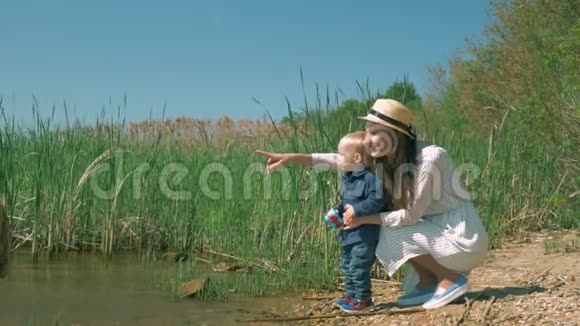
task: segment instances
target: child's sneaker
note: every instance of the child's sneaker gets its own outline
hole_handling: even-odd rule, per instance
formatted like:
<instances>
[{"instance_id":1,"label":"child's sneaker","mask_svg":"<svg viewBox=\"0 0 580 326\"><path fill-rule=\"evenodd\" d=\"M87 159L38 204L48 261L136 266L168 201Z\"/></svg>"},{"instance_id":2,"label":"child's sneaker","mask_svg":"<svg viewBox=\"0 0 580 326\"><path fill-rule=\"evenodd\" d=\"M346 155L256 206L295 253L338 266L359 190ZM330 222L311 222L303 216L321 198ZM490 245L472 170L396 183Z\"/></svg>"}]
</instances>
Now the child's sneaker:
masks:
<instances>
[{"instance_id":1,"label":"child's sneaker","mask_svg":"<svg viewBox=\"0 0 580 326\"><path fill-rule=\"evenodd\" d=\"M336 299L334 302L334 306L339 307L337 308L342 308L343 305L347 305L350 304L352 299L354 299L354 294L345 294L342 298Z\"/></svg>"},{"instance_id":2,"label":"child's sneaker","mask_svg":"<svg viewBox=\"0 0 580 326\"><path fill-rule=\"evenodd\" d=\"M345 304L341 306L341 310L345 312L350 313L362 312L370 309L375 306L374 305L372 301L372 299L365 300L353 299L349 304Z\"/></svg>"}]
</instances>

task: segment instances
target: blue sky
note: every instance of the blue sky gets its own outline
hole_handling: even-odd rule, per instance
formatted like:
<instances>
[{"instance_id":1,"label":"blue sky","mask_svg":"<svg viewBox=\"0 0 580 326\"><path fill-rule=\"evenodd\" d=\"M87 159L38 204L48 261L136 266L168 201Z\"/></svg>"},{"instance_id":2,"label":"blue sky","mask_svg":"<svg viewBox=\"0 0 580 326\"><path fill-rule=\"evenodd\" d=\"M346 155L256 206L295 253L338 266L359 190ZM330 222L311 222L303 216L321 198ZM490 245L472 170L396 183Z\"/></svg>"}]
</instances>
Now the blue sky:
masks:
<instances>
[{"instance_id":1,"label":"blue sky","mask_svg":"<svg viewBox=\"0 0 580 326\"><path fill-rule=\"evenodd\" d=\"M466 46L466 38L478 37L484 25L489 22L487 0L397 1L316 1L312 0L278 1L58 1L0 1L0 93L5 111L24 122L32 118L33 95L38 99L41 115L48 116L55 105L57 120L63 121L65 100L75 117L91 123L105 107L108 113L123 102L123 95L127 94L127 106L121 114L128 120L160 119L165 105L168 118L183 115L198 118L216 118L227 114L235 118L262 118L267 109L277 120L287 113L285 96L297 110L304 100L298 71L303 68L307 95L312 99L316 83L329 86L333 94L339 87L347 97L357 97L356 81L368 81L372 90L383 89L406 74L423 93L428 83L428 66L446 63L450 57ZM256 104L251 98L257 98L264 106Z\"/></svg>"}]
</instances>

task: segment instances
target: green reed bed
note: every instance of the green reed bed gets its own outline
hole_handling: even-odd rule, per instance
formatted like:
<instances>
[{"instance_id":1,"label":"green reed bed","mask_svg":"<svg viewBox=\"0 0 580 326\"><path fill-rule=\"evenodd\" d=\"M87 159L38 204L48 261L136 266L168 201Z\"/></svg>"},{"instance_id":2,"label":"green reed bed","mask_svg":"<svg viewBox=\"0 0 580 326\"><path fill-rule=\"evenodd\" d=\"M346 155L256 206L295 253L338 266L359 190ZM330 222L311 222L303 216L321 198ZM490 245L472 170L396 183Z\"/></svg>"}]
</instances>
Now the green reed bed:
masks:
<instances>
[{"instance_id":1,"label":"green reed bed","mask_svg":"<svg viewBox=\"0 0 580 326\"><path fill-rule=\"evenodd\" d=\"M4 122L0 132L0 169L3 175L0 191L4 196L12 222L15 248L28 250L36 257L42 253L55 254L70 250L86 250L112 255L118 251L135 250L145 254L160 254L165 251L210 251L230 255L251 266L270 266L272 282L285 289L294 289L303 286L324 286L336 275L338 250L334 235L324 224L322 214L335 200L336 184L333 174L312 178L300 167L292 167L269 178L264 177L263 161L254 154L255 146L232 145L219 148L162 146L154 143L145 145L128 140L119 129L96 136L86 135L77 127L59 133L46 121L38 120L33 129L21 129ZM251 276L257 281L259 291L248 288L250 293L261 293L270 287L261 286L264 277Z\"/></svg>"},{"instance_id":2,"label":"green reed bed","mask_svg":"<svg viewBox=\"0 0 580 326\"><path fill-rule=\"evenodd\" d=\"M576 228L580 225L578 217L578 199L569 195L578 183L578 178L574 179L573 172L562 168L559 162L561 158L534 135L522 135L521 130L522 126L517 122L522 118L515 115L506 117L504 123L493 129L485 136L467 136L468 132L446 130L442 127L426 138L441 145L448 150L458 167L464 164L468 169L471 164L474 172L466 174L464 180L468 185L476 205L490 234L493 246L498 245L503 237L513 236L522 231L538 231L543 229Z\"/></svg>"}]
</instances>

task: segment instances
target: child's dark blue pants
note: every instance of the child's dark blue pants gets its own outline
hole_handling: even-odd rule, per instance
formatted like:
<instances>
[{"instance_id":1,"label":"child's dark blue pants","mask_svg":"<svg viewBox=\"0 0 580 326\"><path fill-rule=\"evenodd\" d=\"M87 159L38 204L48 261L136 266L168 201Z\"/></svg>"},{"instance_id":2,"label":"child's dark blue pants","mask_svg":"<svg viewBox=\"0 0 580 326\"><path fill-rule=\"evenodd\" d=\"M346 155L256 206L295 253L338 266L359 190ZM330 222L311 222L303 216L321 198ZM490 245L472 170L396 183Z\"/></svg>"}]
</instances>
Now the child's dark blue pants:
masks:
<instances>
[{"instance_id":1,"label":"child's dark blue pants","mask_svg":"<svg viewBox=\"0 0 580 326\"><path fill-rule=\"evenodd\" d=\"M370 299L372 295L371 290L370 271L375 259L375 251L378 242L376 240L366 241L365 240L358 242L343 246L341 261L341 269L345 279L345 284L346 294L349 295L354 294L356 299L362 300L366 300Z\"/></svg>"}]
</instances>

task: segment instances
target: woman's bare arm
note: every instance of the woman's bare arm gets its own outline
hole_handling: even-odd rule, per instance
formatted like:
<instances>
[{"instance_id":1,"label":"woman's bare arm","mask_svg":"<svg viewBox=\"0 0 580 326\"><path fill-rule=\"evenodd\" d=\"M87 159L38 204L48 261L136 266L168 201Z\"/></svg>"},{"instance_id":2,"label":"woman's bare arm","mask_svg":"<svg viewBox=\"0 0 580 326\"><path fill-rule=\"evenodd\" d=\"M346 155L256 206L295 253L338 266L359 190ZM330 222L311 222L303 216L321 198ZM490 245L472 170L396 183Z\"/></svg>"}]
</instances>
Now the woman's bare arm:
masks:
<instances>
[{"instance_id":1,"label":"woman's bare arm","mask_svg":"<svg viewBox=\"0 0 580 326\"><path fill-rule=\"evenodd\" d=\"M293 163L317 167L325 167L336 168L338 160L337 154L333 153L314 154L292 153L273 153L260 150L256 150L256 153L260 155L268 158L267 163L267 172L270 173L283 166Z\"/></svg>"},{"instance_id":2,"label":"woman's bare arm","mask_svg":"<svg viewBox=\"0 0 580 326\"><path fill-rule=\"evenodd\" d=\"M381 218L380 214L371 214L373 215L363 216L345 216L344 221L346 225L345 229L352 229L364 224L372 224L379 225L383 224L383 220ZM347 207L351 205L346 205Z\"/></svg>"},{"instance_id":3,"label":"woman's bare arm","mask_svg":"<svg viewBox=\"0 0 580 326\"><path fill-rule=\"evenodd\" d=\"M378 225L382 224L382 221L379 214L375 214L366 216L359 217L355 217L356 220L359 221L360 224L374 224Z\"/></svg>"}]
</instances>

